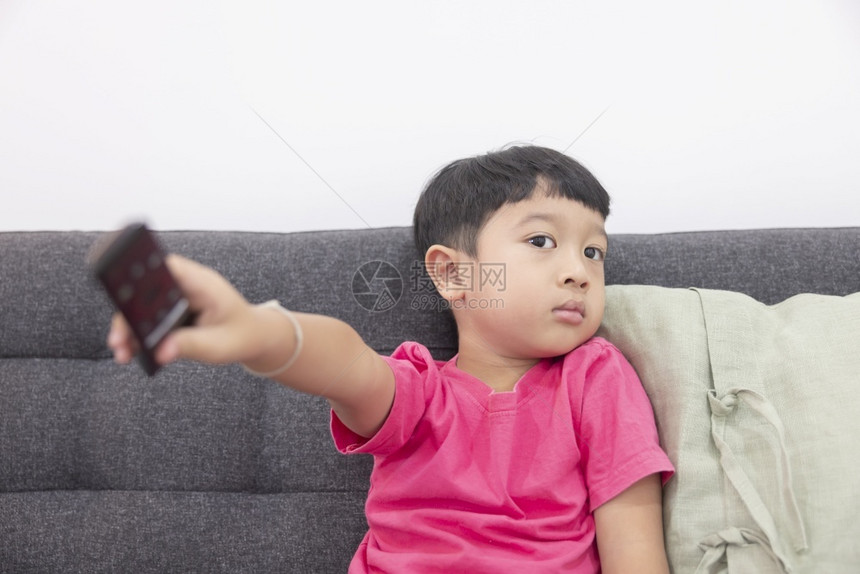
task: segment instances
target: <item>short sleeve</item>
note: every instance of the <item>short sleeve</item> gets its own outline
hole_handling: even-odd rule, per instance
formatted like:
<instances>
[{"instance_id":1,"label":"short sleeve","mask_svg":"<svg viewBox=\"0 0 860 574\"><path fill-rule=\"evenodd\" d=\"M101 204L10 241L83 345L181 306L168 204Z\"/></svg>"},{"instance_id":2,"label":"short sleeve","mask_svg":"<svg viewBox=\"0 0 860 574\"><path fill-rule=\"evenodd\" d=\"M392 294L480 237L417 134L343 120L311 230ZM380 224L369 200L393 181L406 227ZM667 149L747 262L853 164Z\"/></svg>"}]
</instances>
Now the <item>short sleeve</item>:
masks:
<instances>
[{"instance_id":1,"label":"short sleeve","mask_svg":"<svg viewBox=\"0 0 860 574\"><path fill-rule=\"evenodd\" d=\"M395 396L390 412L382 426L373 437L366 438L355 433L342 423L333 410L331 412L331 432L336 448L343 454L362 453L378 455L386 455L397 450L408 441L425 412L428 396L427 388L438 380L439 374L438 367L427 348L417 343L408 342L402 344L388 357L383 357L395 375Z\"/></svg>"},{"instance_id":2,"label":"short sleeve","mask_svg":"<svg viewBox=\"0 0 860 574\"><path fill-rule=\"evenodd\" d=\"M661 473L664 485L674 472L672 464L660 446L652 406L635 371L619 350L606 341L600 340L595 346L595 355L584 368L579 410L579 443L592 511L650 474Z\"/></svg>"}]
</instances>

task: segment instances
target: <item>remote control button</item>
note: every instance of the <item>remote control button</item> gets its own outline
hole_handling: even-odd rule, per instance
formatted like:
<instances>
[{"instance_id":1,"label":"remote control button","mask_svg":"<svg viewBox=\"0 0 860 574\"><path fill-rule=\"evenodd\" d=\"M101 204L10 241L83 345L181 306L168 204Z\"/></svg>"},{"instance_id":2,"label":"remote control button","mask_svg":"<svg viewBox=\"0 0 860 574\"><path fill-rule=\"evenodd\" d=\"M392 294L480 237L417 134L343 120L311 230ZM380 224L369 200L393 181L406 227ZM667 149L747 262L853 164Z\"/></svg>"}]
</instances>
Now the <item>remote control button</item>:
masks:
<instances>
[{"instance_id":1,"label":"remote control button","mask_svg":"<svg viewBox=\"0 0 860 574\"><path fill-rule=\"evenodd\" d=\"M134 293L134 289L132 285L128 284L124 284L118 289L117 293L118 301L121 303L125 303L129 301L132 297Z\"/></svg>"},{"instance_id":2,"label":"remote control button","mask_svg":"<svg viewBox=\"0 0 860 574\"><path fill-rule=\"evenodd\" d=\"M138 280L142 278L145 272L145 267L143 263L137 262L132 265L130 269L131 277L136 280Z\"/></svg>"}]
</instances>

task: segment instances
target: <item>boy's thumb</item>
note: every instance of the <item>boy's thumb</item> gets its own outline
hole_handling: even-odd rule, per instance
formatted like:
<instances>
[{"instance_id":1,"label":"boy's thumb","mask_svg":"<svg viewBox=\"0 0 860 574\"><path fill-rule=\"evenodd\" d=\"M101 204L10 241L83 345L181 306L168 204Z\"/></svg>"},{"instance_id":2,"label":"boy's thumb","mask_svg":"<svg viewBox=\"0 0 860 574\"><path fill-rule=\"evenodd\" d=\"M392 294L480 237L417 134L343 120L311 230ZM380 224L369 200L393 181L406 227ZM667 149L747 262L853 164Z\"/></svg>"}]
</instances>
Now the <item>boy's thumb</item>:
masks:
<instances>
[{"instance_id":1,"label":"boy's thumb","mask_svg":"<svg viewBox=\"0 0 860 574\"><path fill-rule=\"evenodd\" d=\"M156 358L160 364L166 364L181 359L186 359L213 364L225 364L235 360L224 346L228 340L227 333L218 333L219 327L189 327L178 329L167 336L157 351Z\"/></svg>"},{"instance_id":2,"label":"boy's thumb","mask_svg":"<svg viewBox=\"0 0 860 574\"><path fill-rule=\"evenodd\" d=\"M161 365L165 365L174 362L180 358L180 348L176 340L176 333L171 333L163 340L156 350L155 355L156 361Z\"/></svg>"}]
</instances>

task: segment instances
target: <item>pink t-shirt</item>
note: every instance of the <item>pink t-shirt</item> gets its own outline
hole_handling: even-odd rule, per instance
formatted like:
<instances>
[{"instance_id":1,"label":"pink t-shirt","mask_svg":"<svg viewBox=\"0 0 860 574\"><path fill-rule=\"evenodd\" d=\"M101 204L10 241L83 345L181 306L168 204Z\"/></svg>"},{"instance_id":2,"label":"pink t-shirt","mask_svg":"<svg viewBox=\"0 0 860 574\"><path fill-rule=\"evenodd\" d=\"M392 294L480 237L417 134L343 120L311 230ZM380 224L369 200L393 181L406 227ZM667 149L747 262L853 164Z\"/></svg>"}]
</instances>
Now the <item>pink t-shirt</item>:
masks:
<instances>
[{"instance_id":1,"label":"pink t-shirt","mask_svg":"<svg viewBox=\"0 0 860 574\"><path fill-rule=\"evenodd\" d=\"M349 573L382 572L407 573L454 572L600 572L592 511L645 476L662 471L664 484L674 469L659 445L651 405L633 368L613 345L596 337L562 357L541 360L520 379L513 391L498 393L474 377L456 368L456 357L448 362L434 361L426 348L416 343L404 343L387 360L395 374L395 398L390 414L379 431L370 440L354 434L332 413L332 432L337 448L344 453L371 453L375 460L366 507L369 529L350 565Z\"/></svg>"}]
</instances>

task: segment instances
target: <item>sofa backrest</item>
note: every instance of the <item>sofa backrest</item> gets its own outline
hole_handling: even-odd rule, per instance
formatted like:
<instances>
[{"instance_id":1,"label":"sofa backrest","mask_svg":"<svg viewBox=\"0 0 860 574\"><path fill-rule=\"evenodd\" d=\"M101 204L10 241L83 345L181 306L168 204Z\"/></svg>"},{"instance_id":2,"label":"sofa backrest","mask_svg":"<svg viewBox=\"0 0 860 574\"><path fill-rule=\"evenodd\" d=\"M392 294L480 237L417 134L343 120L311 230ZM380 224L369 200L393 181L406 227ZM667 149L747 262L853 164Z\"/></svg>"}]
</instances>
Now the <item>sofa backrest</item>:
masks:
<instances>
[{"instance_id":1,"label":"sofa backrest","mask_svg":"<svg viewBox=\"0 0 860 574\"><path fill-rule=\"evenodd\" d=\"M451 317L432 308L420 308L428 292L421 261L413 247L409 227L313 232L287 234L195 231L163 232L159 236L166 249L194 258L222 272L251 302L276 298L289 308L337 316L358 328L376 350L388 353L404 340L418 340L443 357L453 353L456 345ZM842 295L860 290L860 228L825 228L697 232L661 234L627 234L611 236L606 269L606 284L645 284L672 287L697 287L740 291L768 305L802 292ZM98 234L79 232L0 232L0 295L2 302L1 357L107 358L103 337L111 309L82 263ZM381 300L374 311L361 297L359 270L374 271L373 261L390 265L401 288L395 305L387 309ZM386 265L377 280L385 279Z\"/></svg>"}]
</instances>

